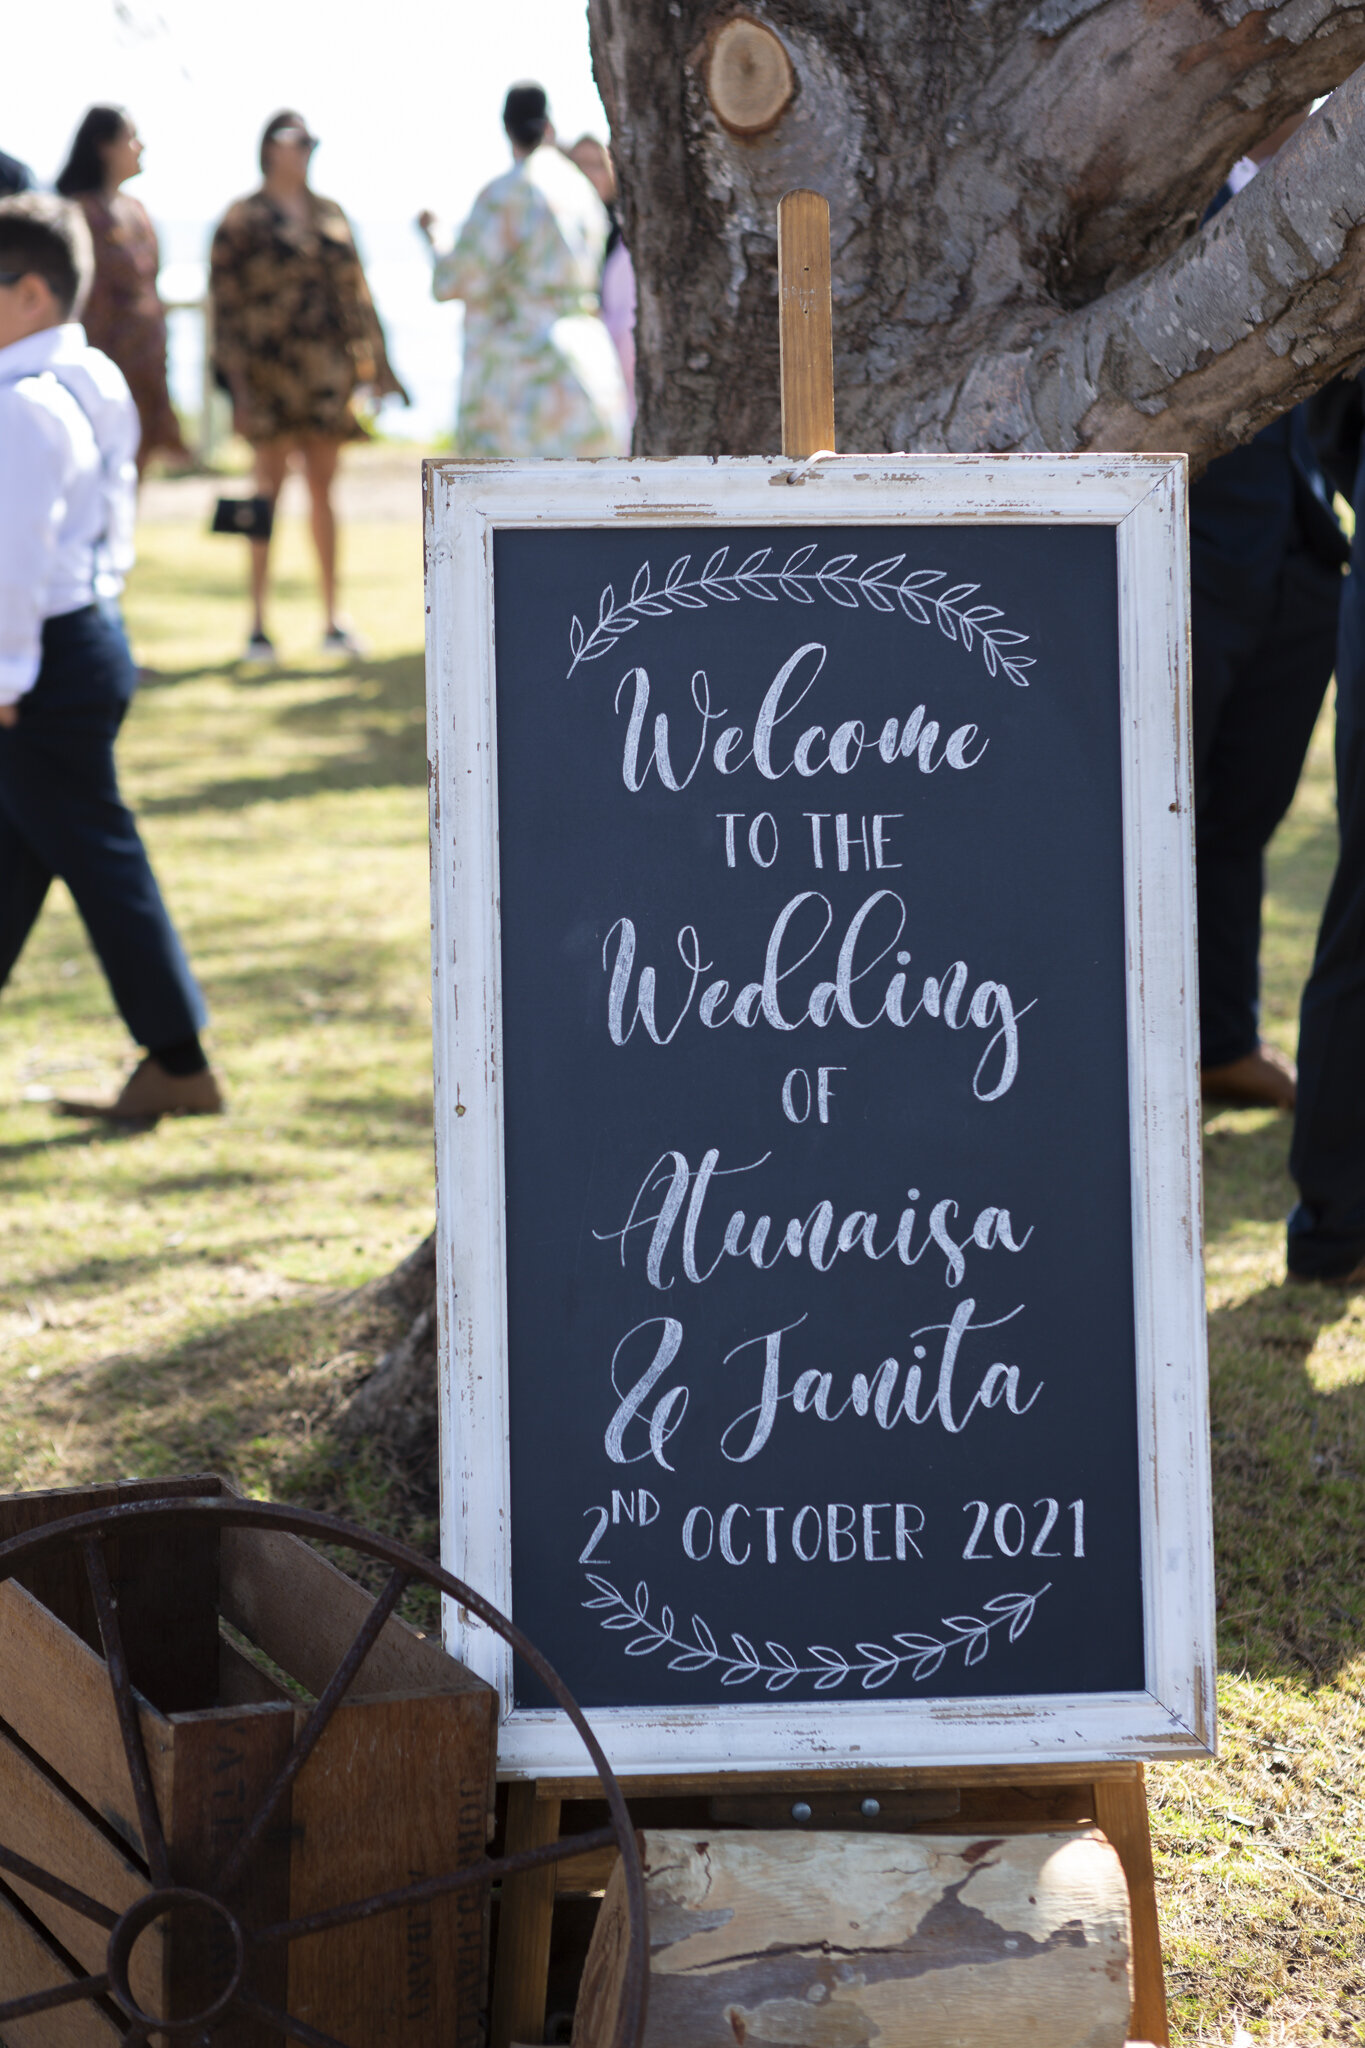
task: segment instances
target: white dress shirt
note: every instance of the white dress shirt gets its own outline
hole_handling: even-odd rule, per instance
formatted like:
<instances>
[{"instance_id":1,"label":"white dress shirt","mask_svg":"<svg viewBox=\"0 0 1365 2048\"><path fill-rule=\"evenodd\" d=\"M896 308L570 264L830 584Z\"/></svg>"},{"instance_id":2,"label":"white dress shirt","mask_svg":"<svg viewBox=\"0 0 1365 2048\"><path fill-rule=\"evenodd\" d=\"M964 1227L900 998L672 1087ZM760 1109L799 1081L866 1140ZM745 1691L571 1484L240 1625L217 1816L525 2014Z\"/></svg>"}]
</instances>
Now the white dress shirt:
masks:
<instances>
[{"instance_id":1,"label":"white dress shirt","mask_svg":"<svg viewBox=\"0 0 1365 2048\"><path fill-rule=\"evenodd\" d=\"M132 560L139 419L125 380L111 359L89 346L79 323L44 329L0 350L0 705L13 704L32 688L40 668L43 620L119 595Z\"/></svg>"}]
</instances>

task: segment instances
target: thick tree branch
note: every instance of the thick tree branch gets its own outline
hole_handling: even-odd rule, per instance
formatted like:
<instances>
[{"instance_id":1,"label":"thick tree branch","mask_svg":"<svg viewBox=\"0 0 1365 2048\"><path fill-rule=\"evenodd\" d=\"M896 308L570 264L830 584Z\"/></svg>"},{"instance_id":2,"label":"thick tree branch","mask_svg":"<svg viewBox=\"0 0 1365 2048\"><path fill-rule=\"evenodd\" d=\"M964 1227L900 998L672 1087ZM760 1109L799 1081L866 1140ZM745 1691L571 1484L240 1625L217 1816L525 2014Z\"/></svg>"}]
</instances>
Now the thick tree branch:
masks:
<instances>
[{"instance_id":1,"label":"thick tree branch","mask_svg":"<svg viewBox=\"0 0 1365 2048\"><path fill-rule=\"evenodd\" d=\"M639 452L750 452L778 446L775 219L780 194L794 185L816 186L831 202L836 308L836 418L841 445L866 449L1042 440L1036 406L1056 436L1065 406L1028 383L1041 337L1071 338L1058 321L1103 301L1102 322L1125 307L1117 288L1152 272L1182 246L1231 162L1315 94L1337 85L1365 60L1365 0L857 0L742 0L783 44L796 88L779 122L753 138L728 132L708 100L710 40L733 0L589 0L595 64L611 120L639 289ZM1081 406L1071 423L1076 433L1102 431ZM1169 372L1137 393L1161 404Z\"/></svg>"},{"instance_id":2,"label":"thick tree branch","mask_svg":"<svg viewBox=\"0 0 1365 2048\"><path fill-rule=\"evenodd\" d=\"M1338 372L1360 364L1365 347L1365 67L1355 73L1244 191L1164 264L1049 327L1030 348L979 358L964 382L940 443L951 448L1183 450L1201 464L1241 441Z\"/></svg>"},{"instance_id":3,"label":"thick tree branch","mask_svg":"<svg viewBox=\"0 0 1365 2048\"><path fill-rule=\"evenodd\" d=\"M1025 17L1026 34L1007 47L972 106L972 125L981 133L1002 136L1018 157L1027 209L1048 234L1048 202L1064 191L1074 219L1070 235L1056 245L1049 264L1052 288L1073 306L1162 259L1191 231L1234 160L1285 119L1340 84L1365 58L1365 9L1358 0L1175 0L1156 9L1146 0L1038 0Z\"/></svg>"}]
</instances>

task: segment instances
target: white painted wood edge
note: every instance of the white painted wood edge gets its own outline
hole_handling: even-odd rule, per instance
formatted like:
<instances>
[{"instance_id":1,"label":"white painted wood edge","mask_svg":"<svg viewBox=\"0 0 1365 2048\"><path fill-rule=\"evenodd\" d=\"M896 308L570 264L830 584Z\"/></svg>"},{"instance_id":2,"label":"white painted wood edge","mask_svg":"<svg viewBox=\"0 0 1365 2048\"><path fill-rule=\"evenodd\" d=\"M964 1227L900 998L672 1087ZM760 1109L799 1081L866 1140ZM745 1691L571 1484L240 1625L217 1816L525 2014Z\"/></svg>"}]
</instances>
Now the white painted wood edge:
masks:
<instances>
[{"instance_id":1,"label":"white painted wood edge","mask_svg":"<svg viewBox=\"0 0 1365 2048\"><path fill-rule=\"evenodd\" d=\"M503 525L590 524L620 518L666 524L716 521L880 523L888 517L884 497L869 497L869 486L875 493L915 494L914 509L896 508L896 520L916 524L1067 520L1088 523L1120 521L1183 457L1085 455L847 457L818 466L794 487L784 480L798 465L789 457L512 462L437 459L425 466L452 503L457 495L473 514Z\"/></svg>"}]
</instances>

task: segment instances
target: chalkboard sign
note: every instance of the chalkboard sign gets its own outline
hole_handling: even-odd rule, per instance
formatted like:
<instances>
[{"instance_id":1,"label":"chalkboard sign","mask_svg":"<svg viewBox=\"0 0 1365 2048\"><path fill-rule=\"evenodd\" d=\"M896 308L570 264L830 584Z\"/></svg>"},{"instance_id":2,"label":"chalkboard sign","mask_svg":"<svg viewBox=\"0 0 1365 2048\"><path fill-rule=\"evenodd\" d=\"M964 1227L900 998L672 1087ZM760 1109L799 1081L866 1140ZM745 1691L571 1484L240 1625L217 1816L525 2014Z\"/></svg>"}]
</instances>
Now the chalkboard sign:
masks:
<instances>
[{"instance_id":1,"label":"chalkboard sign","mask_svg":"<svg viewBox=\"0 0 1365 2048\"><path fill-rule=\"evenodd\" d=\"M510 1610L592 1714L619 1769L1187 1754L1211 1743L1212 1624L1196 1111L1191 829L1186 723L1183 466L1163 457L846 460L790 485L790 463L430 465L428 489L439 1235L444 1294L446 1562ZM541 1775L577 1766L576 1745L531 1678L455 1614L452 1646L503 1688L502 1768Z\"/></svg>"}]
</instances>

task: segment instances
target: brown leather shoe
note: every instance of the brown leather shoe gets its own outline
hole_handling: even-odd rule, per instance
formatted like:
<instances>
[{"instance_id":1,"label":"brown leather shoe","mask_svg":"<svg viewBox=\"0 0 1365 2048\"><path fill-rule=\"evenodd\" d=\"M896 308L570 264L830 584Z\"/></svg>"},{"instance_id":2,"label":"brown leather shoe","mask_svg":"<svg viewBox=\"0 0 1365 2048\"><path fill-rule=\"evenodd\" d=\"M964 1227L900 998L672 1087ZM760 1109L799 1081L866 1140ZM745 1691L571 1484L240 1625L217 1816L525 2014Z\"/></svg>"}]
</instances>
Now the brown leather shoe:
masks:
<instances>
[{"instance_id":1,"label":"brown leather shoe","mask_svg":"<svg viewBox=\"0 0 1365 2048\"><path fill-rule=\"evenodd\" d=\"M1297 1074L1294 1062L1275 1046L1261 1042L1253 1052L1236 1061L1216 1067L1201 1069L1201 1084L1205 1100L1243 1107L1268 1107L1289 1111L1295 1107Z\"/></svg>"},{"instance_id":2,"label":"brown leather shoe","mask_svg":"<svg viewBox=\"0 0 1365 2048\"><path fill-rule=\"evenodd\" d=\"M102 1104L60 1099L55 1106L61 1114L125 1122L152 1123L167 1115L215 1115L224 1113L225 1104L215 1076L209 1067L189 1076L174 1076L167 1072L153 1056L147 1055L136 1067L113 1104Z\"/></svg>"}]
</instances>

